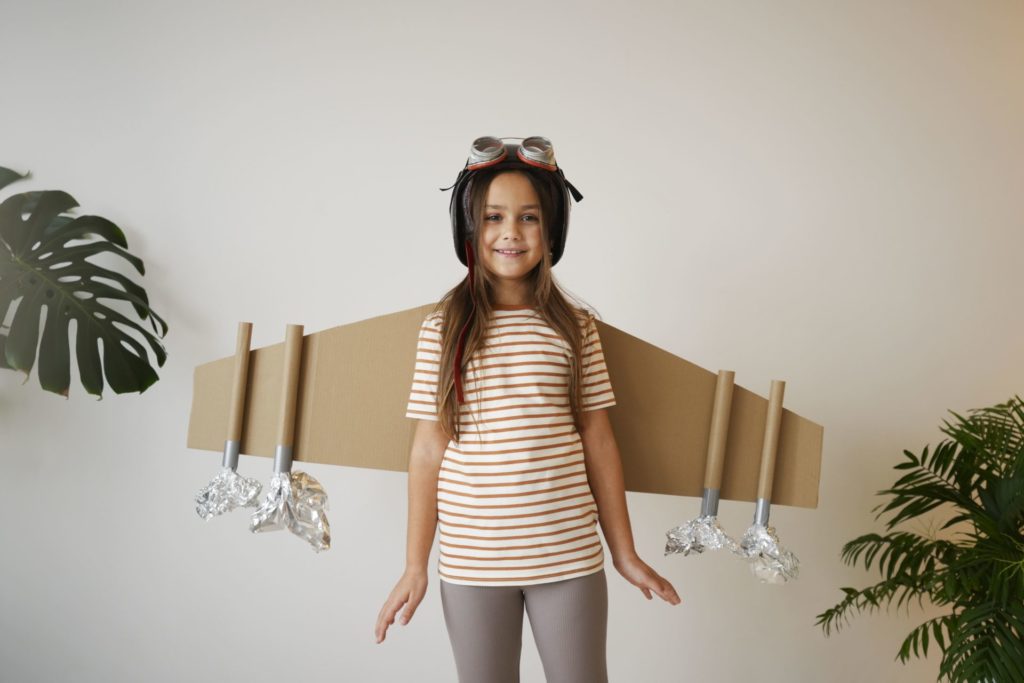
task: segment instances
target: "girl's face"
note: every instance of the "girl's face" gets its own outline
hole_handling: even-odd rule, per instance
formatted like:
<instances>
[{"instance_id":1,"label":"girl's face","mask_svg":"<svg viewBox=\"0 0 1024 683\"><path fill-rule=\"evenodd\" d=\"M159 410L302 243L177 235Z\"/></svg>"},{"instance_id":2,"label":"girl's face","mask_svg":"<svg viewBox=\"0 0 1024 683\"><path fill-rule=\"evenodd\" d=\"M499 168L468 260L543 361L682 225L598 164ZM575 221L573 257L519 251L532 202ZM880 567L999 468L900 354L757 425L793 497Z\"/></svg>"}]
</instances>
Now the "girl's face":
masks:
<instances>
[{"instance_id":1,"label":"girl's face","mask_svg":"<svg viewBox=\"0 0 1024 683\"><path fill-rule=\"evenodd\" d=\"M524 279L543 258L543 252L546 247L540 202L535 190L525 174L517 172L506 172L494 177L489 187L484 210L484 219L480 235L480 259L486 268L505 284L512 285Z\"/></svg>"}]
</instances>

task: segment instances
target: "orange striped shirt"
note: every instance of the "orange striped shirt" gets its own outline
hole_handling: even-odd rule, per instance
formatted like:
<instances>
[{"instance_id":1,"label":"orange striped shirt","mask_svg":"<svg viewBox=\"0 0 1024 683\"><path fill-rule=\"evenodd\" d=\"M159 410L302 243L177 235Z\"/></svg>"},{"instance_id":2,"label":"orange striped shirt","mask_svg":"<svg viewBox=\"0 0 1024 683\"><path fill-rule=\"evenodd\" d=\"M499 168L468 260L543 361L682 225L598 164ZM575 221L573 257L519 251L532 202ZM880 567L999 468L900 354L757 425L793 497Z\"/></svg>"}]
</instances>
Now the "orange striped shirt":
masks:
<instances>
[{"instance_id":1,"label":"orange striped shirt","mask_svg":"<svg viewBox=\"0 0 1024 683\"><path fill-rule=\"evenodd\" d=\"M464 375L465 404L460 408L461 441L449 441L442 460L437 487L437 502L440 552L438 570L441 579L455 584L486 586L539 584L583 576L603 569L604 550L597 532L597 505L589 488L581 439L572 422L568 396L569 346L535 309L523 306L497 306L485 333L485 347L475 350ZM436 398L441 346L441 315L429 313L422 323L418 339L415 368L406 417L437 421ZM583 379L581 410L593 410L616 405L593 315L588 317L582 354Z\"/></svg>"}]
</instances>

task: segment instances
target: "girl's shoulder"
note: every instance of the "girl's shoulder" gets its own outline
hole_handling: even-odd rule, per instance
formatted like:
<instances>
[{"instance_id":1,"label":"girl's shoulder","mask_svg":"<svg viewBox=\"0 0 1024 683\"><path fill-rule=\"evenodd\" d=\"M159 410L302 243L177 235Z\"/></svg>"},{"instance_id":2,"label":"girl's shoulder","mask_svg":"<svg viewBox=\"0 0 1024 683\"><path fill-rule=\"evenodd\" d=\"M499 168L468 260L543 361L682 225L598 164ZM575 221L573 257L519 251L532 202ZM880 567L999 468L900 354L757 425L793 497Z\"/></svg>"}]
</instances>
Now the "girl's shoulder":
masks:
<instances>
[{"instance_id":1,"label":"girl's shoulder","mask_svg":"<svg viewBox=\"0 0 1024 683\"><path fill-rule=\"evenodd\" d=\"M431 310L423 317L422 326L440 331L443 323L444 315L442 311Z\"/></svg>"},{"instance_id":2,"label":"girl's shoulder","mask_svg":"<svg viewBox=\"0 0 1024 683\"><path fill-rule=\"evenodd\" d=\"M596 313L591 309L583 307L576 307L575 312L580 325L585 329L590 327L597 318Z\"/></svg>"}]
</instances>

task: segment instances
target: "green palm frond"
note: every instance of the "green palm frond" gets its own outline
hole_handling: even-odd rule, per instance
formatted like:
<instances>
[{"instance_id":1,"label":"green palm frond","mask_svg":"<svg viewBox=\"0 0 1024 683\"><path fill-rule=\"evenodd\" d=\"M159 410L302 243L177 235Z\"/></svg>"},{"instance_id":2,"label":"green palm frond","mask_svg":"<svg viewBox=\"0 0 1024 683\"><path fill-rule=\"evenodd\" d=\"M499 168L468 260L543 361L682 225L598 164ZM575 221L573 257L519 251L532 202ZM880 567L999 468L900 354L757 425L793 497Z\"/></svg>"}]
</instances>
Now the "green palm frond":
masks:
<instances>
[{"instance_id":1,"label":"green palm frond","mask_svg":"<svg viewBox=\"0 0 1024 683\"><path fill-rule=\"evenodd\" d=\"M983 604L966 609L956 618L954 634L940 664L940 674L947 676L953 681L972 682L982 680L1007 681L1024 681L1024 605Z\"/></svg>"},{"instance_id":2,"label":"green palm frond","mask_svg":"<svg viewBox=\"0 0 1024 683\"><path fill-rule=\"evenodd\" d=\"M885 534L869 533L845 543L840 554L844 563L879 572L883 580L865 588L842 587L843 599L816 617L826 636L848 624L854 614L892 607L909 607L911 601L949 607L950 612L921 623L906 636L896 656L901 661L927 656L929 644L941 649L940 677L952 681L1024 681L1024 401L1018 395L1008 402L970 412L968 418L951 411L956 421L945 421L941 430L950 437L931 450L927 445L919 456L905 449L903 460L893 467L901 474L893 486L878 493L887 500L875 507L876 519L885 518ZM945 515L935 534L926 535L896 528L929 514Z\"/></svg>"},{"instance_id":3,"label":"green palm frond","mask_svg":"<svg viewBox=\"0 0 1024 683\"><path fill-rule=\"evenodd\" d=\"M930 619L913 629L904 640L899 650L898 657L901 662L906 663L910 658L912 652L914 657L926 657L930 642L937 644L941 649L945 649L947 643L950 639L950 635L953 629L953 619L949 614Z\"/></svg>"},{"instance_id":4,"label":"green palm frond","mask_svg":"<svg viewBox=\"0 0 1024 683\"><path fill-rule=\"evenodd\" d=\"M70 213L79 205L70 194L60 191L36 191L10 195L0 206L0 324L14 311L9 327L0 331L0 367L23 371L26 377L38 360L38 380L44 389L67 396L70 383L70 324L75 321L75 351L81 381L87 392L101 396L105 381L116 393L143 392L159 378L149 361L146 344L161 367L167 358L159 337L166 335L167 325L150 307L145 290L123 274L89 261L90 257L110 253L129 263L141 276L145 273L143 262L127 251L127 241L121 229L109 220L96 216L75 216ZM121 302L130 306L141 320L148 322L153 332L103 301ZM28 176L0 168L0 189ZM46 311L41 337L39 327Z\"/></svg>"}]
</instances>

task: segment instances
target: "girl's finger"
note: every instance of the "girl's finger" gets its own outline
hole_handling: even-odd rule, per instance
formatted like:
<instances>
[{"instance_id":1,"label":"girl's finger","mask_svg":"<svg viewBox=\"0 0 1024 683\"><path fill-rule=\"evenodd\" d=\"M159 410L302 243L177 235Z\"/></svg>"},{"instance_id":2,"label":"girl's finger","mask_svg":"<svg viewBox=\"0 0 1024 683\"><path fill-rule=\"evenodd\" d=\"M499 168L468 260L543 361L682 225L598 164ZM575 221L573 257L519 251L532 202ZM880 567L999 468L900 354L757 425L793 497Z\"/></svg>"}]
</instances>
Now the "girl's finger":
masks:
<instances>
[{"instance_id":1,"label":"girl's finger","mask_svg":"<svg viewBox=\"0 0 1024 683\"><path fill-rule=\"evenodd\" d=\"M380 618L383 623L393 623L394 616L397 611L401 607L401 603L394 604L389 602L383 607Z\"/></svg>"},{"instance_id":2,"label":"girl's finger","mask_svg":"<svg viewBox=\"0 0 1024 683\"><path fill-rule=\"evenodd\" d=\"M417 604L413 601L409 601L400 619L402 624L406 624L411 619L414 614L416 610Z\"/></svg>"},{"instance_id":3,"label":"girl's finger","mask_svg":"<svg viewBox=\"0 0 1024 683\"><path fill-rule=\"evenodd\" d=\"M669 582L663 577L652 570L652 586L657 594L664 599L668 599L672 592L672 588Z\"/></svg>"},{"instance_id":4,"label":"girl's finger","mask_svg":"<svg viewBox=\"0 0 1024 683\"><path fill-rule=\"evenodd\" d=\"M386 601L380 610L377 617L377 623L380 624L384 619L388 609L389 601Z\"/></svg>"}]
</instances>

